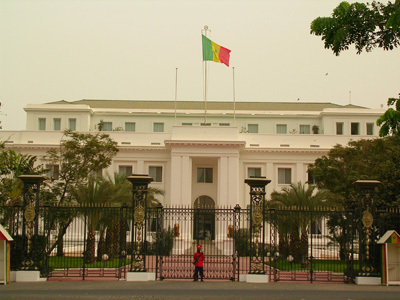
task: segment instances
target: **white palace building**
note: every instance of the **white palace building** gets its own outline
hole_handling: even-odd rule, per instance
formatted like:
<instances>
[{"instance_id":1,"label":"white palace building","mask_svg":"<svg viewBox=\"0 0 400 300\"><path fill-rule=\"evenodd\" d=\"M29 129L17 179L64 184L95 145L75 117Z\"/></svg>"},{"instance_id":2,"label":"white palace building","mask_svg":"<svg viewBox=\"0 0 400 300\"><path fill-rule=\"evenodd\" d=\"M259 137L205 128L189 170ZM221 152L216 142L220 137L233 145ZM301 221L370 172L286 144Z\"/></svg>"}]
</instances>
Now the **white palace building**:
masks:
<instances>
[{"instance_id":1,"label":"white palace building","mask_svg":"<svg viewBox=\"0 0 400 300\"><path fill-rule=\"evenodd\" d=\"M46 151L59 145L64 128L84 132L98 132L99 127L117 142L120 150L105 173L148 174L154 178L153 186L163 189L166 194L158 200L164 205L179 205L191 207L205 203L219 207L239 205L244 208L249 202L248 187L243 181L251 176L264 176L272 181L267 187L267 200L272 191L300 181L309 182L307 167L337 144L345 145L352 140L378 137L379 129L375 121L385 111L365 108L352 105L343 106L330 103L240 102L162 101L80 100L71 102L61 101L24 107L27 114L27 128L22 131L0 131L0 139L6 142L6 146L19 152L37 156L39 163L47 164L52 176L57 176L58 165L50 165L43 159Z\"/></svg>"}]
</instances>

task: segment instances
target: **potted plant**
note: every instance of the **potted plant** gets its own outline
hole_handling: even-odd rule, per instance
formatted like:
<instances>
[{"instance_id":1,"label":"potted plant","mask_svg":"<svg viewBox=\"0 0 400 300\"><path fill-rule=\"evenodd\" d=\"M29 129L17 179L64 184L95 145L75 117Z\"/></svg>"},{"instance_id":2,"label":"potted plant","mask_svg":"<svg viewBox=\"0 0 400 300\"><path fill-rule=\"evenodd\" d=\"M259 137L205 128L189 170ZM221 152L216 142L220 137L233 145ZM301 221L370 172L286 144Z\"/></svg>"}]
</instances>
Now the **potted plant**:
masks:
<instances>
[{"instance_id":1,"label":"potted plant","mask_svg":"<svg viewBox=\"0 0 400 300\"><path fill-rule=\"evenodd\" d=\"M315 125L313 125L312 128L312 130L314 134L318 134L319 132L319 126Z\"/></svg>"}]
</instances>

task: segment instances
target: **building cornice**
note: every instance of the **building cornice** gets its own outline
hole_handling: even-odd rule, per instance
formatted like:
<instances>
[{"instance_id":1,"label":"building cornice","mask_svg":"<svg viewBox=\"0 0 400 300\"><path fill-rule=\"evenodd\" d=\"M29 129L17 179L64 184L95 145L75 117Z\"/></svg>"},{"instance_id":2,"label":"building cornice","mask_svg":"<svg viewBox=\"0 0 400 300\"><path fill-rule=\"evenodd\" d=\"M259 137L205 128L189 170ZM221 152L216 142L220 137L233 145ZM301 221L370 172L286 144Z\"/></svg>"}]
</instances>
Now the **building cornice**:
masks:
<instances>
[{"instance_id":1,"label":"building cornice","mask_svg":"<svg viewBox=\"0 0 400 300\"><path fill-rule=\"evenodd\" d=\"M330 150L331 149L325 148L320 148L316 149L310 148L246 148L241 151L241 153L307 153L312 154L323 155L327 154Z\"/></svg>"},{"instance_id":2,"label":"building cornice","mask_svg":"<svg viewBox=\"0 0 400 300\"><path fill-rule=\"evenodd\" d=\"M82 112L93 113L93 110L87 105L70 105L62 104L64 105L56 104L29 104L23 109L27 112L29 111L46 112L61 112L59 111L66 112Z\"/></svg>"},{"instance_id":3,"label":"building cornice","mask_svg":"<svg viewBox=\"0 0 400 300\"><path fill-rule=\"evenodd\" d=\"M166 140L165 143L166 147L223 147L238 148L240 149L245 147L246 143L247 142L241 141L209 141L205 140L201 141L197 140Z\"/></svg>"}]
</instances>

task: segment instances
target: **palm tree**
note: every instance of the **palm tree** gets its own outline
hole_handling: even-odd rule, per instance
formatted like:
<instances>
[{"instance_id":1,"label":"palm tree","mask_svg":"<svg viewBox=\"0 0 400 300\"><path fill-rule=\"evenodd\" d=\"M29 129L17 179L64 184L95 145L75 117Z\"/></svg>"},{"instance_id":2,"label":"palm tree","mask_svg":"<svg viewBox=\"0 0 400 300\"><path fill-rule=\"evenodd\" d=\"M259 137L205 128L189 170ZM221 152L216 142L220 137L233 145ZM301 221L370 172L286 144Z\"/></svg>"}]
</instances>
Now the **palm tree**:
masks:
<instances>
[{"instance_id":1,"label":"palm tree","mask_svg":"<svg viewBox=\"0 0 400 300\"><path fill-rule=\"evenodd\" d=\"M317 190L316 186L312 185L307 186L300 182L296 184L291 184L288 188L284 188L281 192L274 191L271 195L272 201L267 204L272 208L292 209L281 213L278 217L278 221L277 223L279 235L279 252L285 257L291 255L294 257L295 261L301 261L302 263L306 263L308 255L308 236L309 218L304 217L306 213L302 214L299 213L300 210L304 210L313 211L320 207L329 205L329 192ZM317 217L321 218L322 214Z\"/></svg>"},{"instance_id":2,"label":"palm tree","mask_svg":"<svg viewBox=\"0 0 400 300\"><path fill-rule=\"evenodd\" d=\"M107 217L106 210L99 209L98 205L104 205L112 202L114 189L111 182L100 177L97 178L90 176L87 183L83 183L73 188L72 192L77 202L82 205L87 207L87 227L88 233L86 241L86 251L84 257L86 265L87 264L93 263L95 258L95 230L97 229L104 230ZM89 208L93 206L93 210Z\"/></svg>"},{"instance_id":3,"label":"palm tree","mask_svg":"<svg viewBox=\"0 0 400 300\"><path fill-rule=\"evenodd\" d=\"M115 217L115 210L112 209L102 210L101 217L98 223L99 234L100 232L97 250L97 260L101 261L104 254L107 254L109 260L110 259L117 258L122 250L126 250L126 242L125 235L120 233L128 231L128 222L120 220ZM109 175L105 178L98 178L96 182L107 182L108 188L107 193L102 196L108 195L106 199L101 200L100 203L106 203L115 208L130 204L132 200L132 184L126 179L126 175L115 173L113 177ZM156 195L162 195L165 193L161 190L156 188L149 187L147 197L147 207L155 207L160 203L156 199Z\"/></svg>"},{"instance_id":4,"label":"palm tree","mask_svg":"<svg viewBox=\"0 0 400 300\"><path fill-rule=\"evenodd\" d=\"M104 247L98 247L98 249L103 249L110 259L118 257L120 250L124 249L126 252L126 244L125 235L122 235L123 240L120 240L120 233L128 231L128 226L127 222L120 223L115 218L111 218L107 224L107 229L104 241ZM126 179L126 175L120 174L114 174L114 178L108 177L108 180L113 182L113 190L114 188L112 203L118 206L125 204L127 205L131 203L132 199L132 184ZM157 195L162 195L165 193L160 189L152 187L148 187L147 198L147 207L150 208L155 207L160 203L156 198ZM98 253L98 259L102 256ZM100 235L100 239L102 240L102 235ZM121 228L122 224L125 228Z\"/></svg>"},{"instance_id":5,"label":"palm tree","mask_svg":"<svg viewBox=\"0 0 400 300\"><path fill-rule=\"evenodd\" d=\"M127 222L123 222L122 225L126 227L121 230L121 222L115 215L116 210L111 208L107 209L88 209L88 235L86 243L85 263L92 263L97 255L97 260L102 260L103 255L107 254L109 260L117 257L121 251L120 246L124 249L126 248L126 239L120 240L120 233L128 230ZM132 201L132 184L127 180L125 175L114 174L114 177L108 176L106 178L100 177L90 177L87 183L79 184L73 191L73 196L79 204L90 206L106 205L117 208ZM148 207L154 207L159 203L156 199L156 195L163 195L163 191L159 189L148 187L147 203ZM99 230L99 238L96 256L95 253L95 230Z\"/></svg>"}]
</instances>

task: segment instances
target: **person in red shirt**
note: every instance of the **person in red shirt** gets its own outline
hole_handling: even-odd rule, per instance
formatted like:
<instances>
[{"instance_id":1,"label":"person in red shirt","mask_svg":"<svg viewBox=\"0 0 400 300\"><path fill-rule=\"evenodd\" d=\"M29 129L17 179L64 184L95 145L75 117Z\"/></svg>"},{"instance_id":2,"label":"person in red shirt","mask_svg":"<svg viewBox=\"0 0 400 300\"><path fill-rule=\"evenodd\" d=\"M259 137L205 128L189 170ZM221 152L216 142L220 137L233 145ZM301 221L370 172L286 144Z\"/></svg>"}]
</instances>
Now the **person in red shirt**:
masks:
<instances>
[{"instance_id":1,"label":"person in red shirt","mask_svg":"<svg viewBox=\"0 0 400 300\"><path fill-rule=\"evenodd\" d=\"M194 255L194 259L193 264L195 265L194 276L194 281L198 281L199 273L200 275L201 281L205 281L203 280L204 276L203 270L203 266L204 258L205 260L204 254L201 250L201 245L197 245L197 251Z\"/></svg>"}]
</instances>

